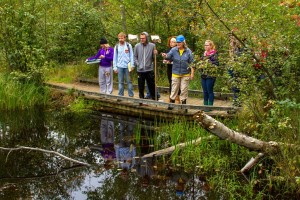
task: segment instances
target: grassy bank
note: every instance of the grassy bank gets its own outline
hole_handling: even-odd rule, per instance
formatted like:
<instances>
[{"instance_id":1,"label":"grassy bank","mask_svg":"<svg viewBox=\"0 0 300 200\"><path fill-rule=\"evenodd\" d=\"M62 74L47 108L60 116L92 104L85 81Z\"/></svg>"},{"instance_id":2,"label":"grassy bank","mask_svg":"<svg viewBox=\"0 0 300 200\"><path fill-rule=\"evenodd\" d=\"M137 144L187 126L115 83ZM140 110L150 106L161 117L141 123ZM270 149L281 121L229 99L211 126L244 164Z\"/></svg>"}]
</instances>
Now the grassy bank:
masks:
<instances>
[{"instance_id":1,"label":"grassy bank","mask_svg":"<svg viewBox=\"0 0 300 200\"><path fill-rule=\"evenodd\" d=\"M3 109L11 110L20 109L29 109L35 107L33 106L38 106L45 105L48 103L49 95L49 91L42 85L38 85L31 83L22 83L14 79L10 76L6 74L2 73L0 75L0 108Z\"/></svg>"},{"instance_id":2,"label":"grassy bank","mask_svg":"<svg viewBox=\"0 0 300 200\"><path fill-rule=\"evenodd\" d=\"M300 110L295 110L295 106L289 104L290 108L282 103L273 106L272 118L273 124L269 123L271 119L266 119L269 128L269 132L265 129L255 133L255 137L264 141L274 141L288 144L275 155L267 155L245 174L240 173L240 171L252 157L256 156L258 152L253 151L217 137L210 138L211 133L202 128L199 124L177 120L162 125L152 141L157 150L185 142L189 143L186 148L180 150L178 148L173 152L169 161L174 166L181 166L186 171L197 173L198 178L207 182L212 193L218 194L217 196L223 199L294 199L300 196L300 175L299 136L300 130L298 117L291 119L285 125L281 122L276 123L275 119L282 122L277 114L286 116L289 113L294 116L299 116ZM223 120L223 123L234 130L241 130L245 131L245 121L241 118L230 120ZM248 121L250 117L247 110L239 115ZM197 138L203 138L202 143L195 145L190 143ZM280 128L274 129L279 124ZM295 148L290 148L291 143ZM285 107L284 112L281 107ZM274 136L270 136L270 131Z\"/></svg>"}]
</instances>

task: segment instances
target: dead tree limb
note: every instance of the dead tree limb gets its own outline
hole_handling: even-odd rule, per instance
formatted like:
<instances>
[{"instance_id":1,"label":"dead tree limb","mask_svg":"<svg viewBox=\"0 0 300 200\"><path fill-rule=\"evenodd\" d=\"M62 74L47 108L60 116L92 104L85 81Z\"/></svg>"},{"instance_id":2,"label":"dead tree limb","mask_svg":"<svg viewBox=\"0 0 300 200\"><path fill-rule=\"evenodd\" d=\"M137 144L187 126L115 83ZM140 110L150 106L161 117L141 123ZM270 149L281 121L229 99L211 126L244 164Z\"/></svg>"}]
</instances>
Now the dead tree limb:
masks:
<instances>
[{"instance_id":1,"label":"dead tree limb","mask_svg":"<svg viewBox=\"0 0 300 200\"><path fill-rule=\"evenodd\" d=\"M18 146L20 147L12 148L8 148L0 147L0 150L9 151L8 156L12 151L23 150L38 151L49 154L53 154L58 156L66 160L82 165L86 166L90 166L90 164L73 159L66 156L57 152L43 149L39 148L28 147L22 146Z\"/></svg>"},{"instance_id":2,"label":"dead tree limb","mask_svg":"<svg viewBox=\"0 0 300 200\"><path fill-rule=\"evenodd\" d=\"M262 152L268 154L275 154L278 152L279 148L279 144L276 142L272 141L268 142L262 141L260 140L246 135L235 131L225 126L225 125L206 114L202 111L198 111L194 116L194 118L200 125L211 133L221 138L245 147L251 150Z\"/></svg>"},{"instance_id":3,"label":"dead tree limb","mask_svg":"<svg viewBox=\"0 0 300 200\"><path fill-rule=\"evenodd\" d=\"M261 153L260 153L254 158L252 157L248 162L240 171L242 173L244 173L251 169L256 163L258 163L261 158L264 157L265 154Z\"/></svg>"},{"instance_id":4,"label":"dead tree limb","mask_svg":"<svg viewBox=\"0 0 300 200\"><path fill-rule=\"evenodd\" d=\"M182 149L188 145L192 145L191 144L195 145L201 143L203 139L210 139L214 137L212 135L204 138L199 138L195 140L193 140L190 142L181 143L167 148L163 149L147 154L142 157L143 158L147 158L155 156L159 156L169 154L173 152L177 148Z\"/></svg>"}]
</instances>

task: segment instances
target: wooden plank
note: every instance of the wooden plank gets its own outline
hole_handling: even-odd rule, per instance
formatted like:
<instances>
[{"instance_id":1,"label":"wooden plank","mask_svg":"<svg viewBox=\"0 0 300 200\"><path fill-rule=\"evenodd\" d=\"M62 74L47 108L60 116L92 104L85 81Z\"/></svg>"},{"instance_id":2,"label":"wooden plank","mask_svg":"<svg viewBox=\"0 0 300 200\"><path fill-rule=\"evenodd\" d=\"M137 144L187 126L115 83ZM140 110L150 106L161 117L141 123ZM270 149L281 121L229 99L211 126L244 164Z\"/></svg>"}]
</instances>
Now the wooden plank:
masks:
<instances>
[{"instance_id":1,"label":"wooden plank","mask_svg":"<svg viewBox=\"0 0 300 200\"><path fill-rule=\"evenodd\" d=\"M237 108L230 106L205 106L188 104L184 105L180 104L172 104L164 102L157 101L145 99L141 99L129 97L114 95L106 94L102 94L98 92L88 91L89 87L87 86L81 88L77 85L70 84L66 84L46 83L49 87L60 90L66 92L69 90L73 90L78 95L82 95L86 98L98 101L99 103L97 110L102 111L131 116L138 116L149 119L158 118L173 119L176 117L186 118L188 120L192 120L193 115L198 111L208 109L214 110L208 114L214 116L229 117L233 116L232 114L228 115L227 111L237 110ZM168 106L172 106L174 110L167 110Z\"/></svg>"}]
</instances>

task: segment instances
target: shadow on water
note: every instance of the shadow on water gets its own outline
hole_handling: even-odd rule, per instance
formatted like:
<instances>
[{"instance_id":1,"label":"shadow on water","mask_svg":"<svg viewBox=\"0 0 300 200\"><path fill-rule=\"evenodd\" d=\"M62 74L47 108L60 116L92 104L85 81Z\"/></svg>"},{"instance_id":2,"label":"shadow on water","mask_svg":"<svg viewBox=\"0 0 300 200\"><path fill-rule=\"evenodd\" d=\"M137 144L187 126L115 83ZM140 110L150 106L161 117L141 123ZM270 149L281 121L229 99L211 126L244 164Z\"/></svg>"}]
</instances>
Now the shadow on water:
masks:
<instances>
[{"instance_id":1,"label":"shadow on water","mask_svg":"<svg viewBox=\"0 0 300 200\"><path fill-rule=\"evenodd\" d=\"M165 164L157 157L143 159L142 156L155 150L149 139L155 130L154 122L123 116L104 113L97 115L78 115L55 111L49 112L38 109L34 111L1 112L0 119L0 147L9 148L20 146L34 147L58 152L68 157L84 162L89 163L91 167L82 166L55 155L38 151L22 150L9 151L0 149L0 199L134 199L209 199L204 183L194 173L188 174L183 169Z\"/></svg>"}]
</instances>

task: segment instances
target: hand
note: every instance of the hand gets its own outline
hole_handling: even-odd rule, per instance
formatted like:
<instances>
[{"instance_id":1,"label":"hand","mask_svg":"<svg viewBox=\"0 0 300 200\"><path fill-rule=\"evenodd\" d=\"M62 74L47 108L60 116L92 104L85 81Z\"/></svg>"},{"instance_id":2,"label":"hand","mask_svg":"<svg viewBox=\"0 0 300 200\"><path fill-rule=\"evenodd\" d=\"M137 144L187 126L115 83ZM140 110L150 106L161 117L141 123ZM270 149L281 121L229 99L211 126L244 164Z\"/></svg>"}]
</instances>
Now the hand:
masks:
<instances>
[{"instance_id":1,"label":"hand","mask_svg":"<svg viewBox=\"0 0 300 200\"><path fill-rule=\"evenodd\" d=\"M156 56L158 53L158 52L155 48L154 53Z\"/></svg>"},{"instance_id":2,"label":"hand","mask_svg":"<svg viewBox=\"0 0 300 200\"><path fill-rule=\"evenodd\" d=\"M191 73L190 78L192 81L194 78L194 73Z\"/></svg>"},{"instance_id":3,"label":"hand","mask_svg":"<svg viewBox=\"0 0 300 200\"><path fill-rule=\"evenodd\" d=\"M170 61L164 59L163 62L165 64L170 64Z\"/></svg>"},{"instance_id":4,"label":"hand","mask_svg":"<svg viewBox=\"0 0 300 200\"><path fill-rule=\"evenodd\" d=\"M98 58L102 59L106 56L102 55Z\"/></svg>"},{"instance_id":5,"label":"hand","mask_svg":"<svg viewBox=\"0 0 300 200\"><path fill-rule=\"evenodd\" d=\"M166 58L164 57L166 57L166 53L162 53L162 55L161 53L162 57Z\"/></svg>"},{"instance_id":6,"label":"hand","mask_svg":"<svg viewBox=\"0 0 300 200\"><path fill-rule=\"evenodd\" d=\"M114 70L114 73L118 74L118 70L116 70L118 69Z\"/></svg>"}]
</instances>

